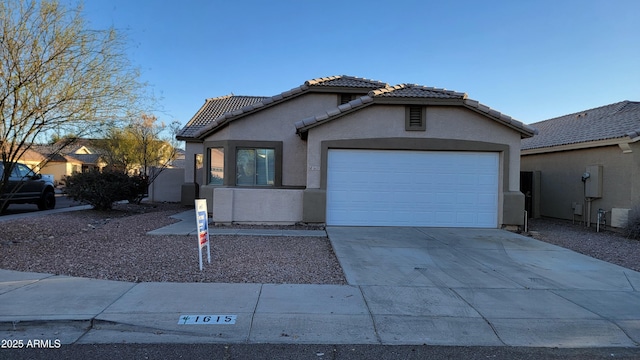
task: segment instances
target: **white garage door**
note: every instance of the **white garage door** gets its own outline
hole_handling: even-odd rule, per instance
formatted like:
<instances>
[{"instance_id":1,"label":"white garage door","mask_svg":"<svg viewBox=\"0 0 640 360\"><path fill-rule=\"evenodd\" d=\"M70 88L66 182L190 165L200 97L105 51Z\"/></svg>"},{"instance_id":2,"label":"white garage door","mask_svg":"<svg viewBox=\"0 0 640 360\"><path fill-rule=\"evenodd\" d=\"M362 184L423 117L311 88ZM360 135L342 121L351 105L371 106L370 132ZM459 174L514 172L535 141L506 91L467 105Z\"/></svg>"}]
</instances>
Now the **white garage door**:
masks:
<instances>
[{"instance_id":1,"label":"white garage door","mask_svg":"<svg viewBox=\"0 0 640 360\"><path fill-rule=\"evenodd\" d=\"M486 152L415 151L359 150L334 150L328 151L327 196L327 225L385 226L478 227L497 228L499 165L498 153Z\"/></svg>"}]
</instances>

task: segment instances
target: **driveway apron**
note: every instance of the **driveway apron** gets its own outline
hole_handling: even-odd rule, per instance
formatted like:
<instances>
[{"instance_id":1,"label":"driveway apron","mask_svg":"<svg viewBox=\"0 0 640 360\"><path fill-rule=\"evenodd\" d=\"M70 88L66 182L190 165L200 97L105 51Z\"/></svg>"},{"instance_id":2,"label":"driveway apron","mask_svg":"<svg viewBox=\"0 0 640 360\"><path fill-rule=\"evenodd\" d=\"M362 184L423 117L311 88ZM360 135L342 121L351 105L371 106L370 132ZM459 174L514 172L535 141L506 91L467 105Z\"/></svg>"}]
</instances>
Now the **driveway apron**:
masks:
<instances>
[{"instance_id":1,"label":"driveway apron","mask_svg":"<svg viewBox=\"0 0 640 360\"><path fill-rule=\"evenodd\" d=\"M520 346L587 346L594 344L616 346L638 346L640 339L640 273L527 237L497 229L422 228L404 227L328 227L327 232L350 285L360 286L382 340L392 343L395 329L406 331L408 325L418 337L439 332L443 337L460 335L447 333L454 323L463 324L478 337L486 331L507 345Z\"/></svg>"}]
</instances>

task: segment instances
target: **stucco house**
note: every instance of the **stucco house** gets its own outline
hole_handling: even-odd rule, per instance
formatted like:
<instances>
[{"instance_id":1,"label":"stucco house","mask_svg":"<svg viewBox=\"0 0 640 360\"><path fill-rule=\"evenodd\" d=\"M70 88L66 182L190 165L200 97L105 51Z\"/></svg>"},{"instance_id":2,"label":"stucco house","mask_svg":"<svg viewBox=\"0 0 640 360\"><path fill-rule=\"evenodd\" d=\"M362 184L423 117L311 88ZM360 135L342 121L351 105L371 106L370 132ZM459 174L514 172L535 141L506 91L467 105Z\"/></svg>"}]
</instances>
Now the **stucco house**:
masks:
<instances>
[{"instance_id":1,"label":"stucco house","mask_svg":"<svg viewBox=\"0 0 640 360\"><path fill-rule=\"evenodd\" d=\"M530 196L527 203L530 213L536 217L540 216L580 221L588 225L597 224L599 209L601 214L601 223L620 227L624 226L629 209L640 203L640 102L624 101L587 110L531 124L540 133L532 138L522 139L521 167L523 172L522 191Z\"/></svg>"},{"instance_id":2,"label":"stucco house","mask_svg":"<svg viewBox=\"0 0 640 360\"><path fill-rule=\"evenodd\" d=\"M98 150L92 146L93 139L76 139L71 143L62 147L65 140L49 145L40 145L34 144L29 150L37 154L38 163L29 166L44 174L53 175L55 183L62 183L66 177L75 173L88 171L94 169L100 170L106 166ZM20 160L24 162L26 157L24 155Z\"/></svg>"},{"instance_id":3,"label":"stucco house","mask_svg":"<svg viewBox=\"0 0 640 360\"><path fill-rule=\"evenodd\" d=\"M333 76L306 81L300 86L271 97L227 96L208 100L180 132L177 139L185 141L185 183L182 187L182 202L191 205L195 197L206 198L214 221L220 223L258 223L281 224L300 222L366 226L437 226L498 228L507 225L521 225L524 220L524 196L519 190L521 139L533 136L535 129L468 98L464 93L411 84L391 86L383 82L349 76Z\"/></svg>"}]
</instances>

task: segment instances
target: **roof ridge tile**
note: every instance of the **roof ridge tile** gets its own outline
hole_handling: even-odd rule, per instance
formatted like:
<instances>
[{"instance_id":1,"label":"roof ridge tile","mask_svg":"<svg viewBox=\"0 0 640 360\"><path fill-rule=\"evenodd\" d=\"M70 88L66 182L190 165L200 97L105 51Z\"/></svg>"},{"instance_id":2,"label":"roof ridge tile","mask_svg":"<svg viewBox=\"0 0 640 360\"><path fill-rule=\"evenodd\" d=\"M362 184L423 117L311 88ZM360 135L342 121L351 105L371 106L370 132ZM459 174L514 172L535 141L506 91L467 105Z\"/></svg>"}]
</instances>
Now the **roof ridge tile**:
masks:
<instances>
[{"instance_id":1,"label":"roof ridge tile","mask_svg":"<svg viewBox=\"0 0 640 360\"><path fill-rule=\"evenodd\" d=\"M442 97L457 98L466 99L468 94L464 93L458 92L452 90L448 90L443 88L429 87L422 85L410 83L403 83L392 86L387 86L383 88L372 90L369 95L376 96L390 96L413 97L433 97L431 98ZM401 94L395 94L393 93L400 90L406 90ZM434 94L425 95L422 91L430 92ZM415 90L412 93L411 90Z\"/></svg>"},{"instance_id":2,"label":"roof ridge tile","mask_svg":"<svg viewBox=\"0 0 640 360\"><path fill-rule=\"evenodd\" d=\"M332 76L317 78L305 81L304 85L309 86L332 86L325 83L337 80L345 80L348 85L339 85L337 86L366 87L381 87L386 86L389 84L380 81L367 78L353 76L347 75L335 75L337 76ZM357 82L364 83L359 86L353 84L349 84L349 82Z\"/></svg>"},{"instance_id":3,"label":"roof ridge tile","mask_svg":"<svg viewBox=\"0 0 640 360\"><path fill-rule=\"evenodd\" d=\"M331 80L335 80L343 77L341 76L327 76L329 77L324 77L316 78L305 81L304 85L310 86L326 82Z\"/></svg>"}]
</instances>

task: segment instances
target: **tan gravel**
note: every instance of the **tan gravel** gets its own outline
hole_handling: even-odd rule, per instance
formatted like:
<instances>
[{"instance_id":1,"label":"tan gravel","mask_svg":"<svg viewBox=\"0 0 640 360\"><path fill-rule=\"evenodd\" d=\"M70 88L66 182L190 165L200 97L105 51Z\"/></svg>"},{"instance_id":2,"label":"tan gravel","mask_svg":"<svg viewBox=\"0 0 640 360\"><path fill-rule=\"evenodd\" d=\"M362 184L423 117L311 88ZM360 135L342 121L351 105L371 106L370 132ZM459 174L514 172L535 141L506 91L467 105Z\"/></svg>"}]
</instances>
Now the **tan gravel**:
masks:
<instances>
[{"instance_id":1,"label":"tan gravel","mask_svg":"<svg viewBox=\"0 0 640 360\"><path fill-rule=\"evenodd\" d=\"M534 219L530 221L530 230L532 237L556 245L602 260L628 268L636 271L640 271L640 241L624 237L619 231L615 231L610 228L603 229L598 233L595 228L587 228L583 223L554 219L546 219Z\"/></svg>"},{"instance_id":2,"label":"tan gravel","mask_svg":"<svg viewBox=\"0 0 640 360\"><path fill-rule=\"evenodd\" d=\"M206 254L204 268L200 273L198 262L197 240L195 236L150 236L145 233L175 222L168 216L188 209L176 204L152 204L132 205L116 205L112 212L79 211L1 222L0 243L0 269L59 274L72 276L138 282L213 282L238 283L346 284L342 270L327 238L313 237L212 236L211 264L206 263Z\"/></svg>"},{"instance_id":3,"label":"tan gravel","mask_svg":"<svg viewBox=\"0 0 640 360\"><path fill-rule=\"evenodd\" d=\"M212 264L205 263L202 273L198 267L197 239L193 236L150 236L145 233L175 222L168 216L188 209L176 204L147 204L137 205L117 204L112 212L80 211L0 222L0 269L26 271L102 279L141 282L210 282L235 283L346 284L346 280L328 239L319 237L220 236L212 237ZM619 233L607 230L598 233L579 224L559 220L537 219L530 222L530 230L534 238L571 249L578 252L635 270L640 272L640 241L627 239Z\"/></svg>"}]
</instances>

